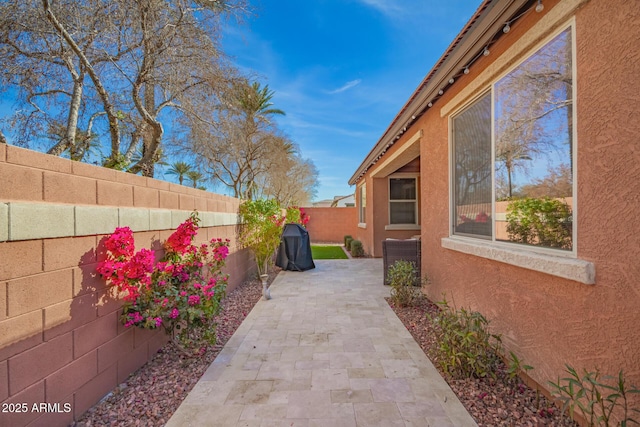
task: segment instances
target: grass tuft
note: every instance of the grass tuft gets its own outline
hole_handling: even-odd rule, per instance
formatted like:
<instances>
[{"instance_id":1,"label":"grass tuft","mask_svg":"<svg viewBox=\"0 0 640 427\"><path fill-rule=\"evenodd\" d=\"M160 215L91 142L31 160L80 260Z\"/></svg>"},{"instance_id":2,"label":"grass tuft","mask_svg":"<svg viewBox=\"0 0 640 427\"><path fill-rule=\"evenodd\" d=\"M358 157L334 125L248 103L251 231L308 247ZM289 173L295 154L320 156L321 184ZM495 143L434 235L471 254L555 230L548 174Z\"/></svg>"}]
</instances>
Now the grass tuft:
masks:
<instances>
[{"instance_id":1,"label":"grass tuft","mask_svg":"<svg viewBox=\"0 0 640 427\"><path fill-rule=\"evenodd\" d=\"M347 255L345 254L343 250L340 246L320 245L312 245L311 247L313 259L348 259Z\"/></svg>"}]
</instances>

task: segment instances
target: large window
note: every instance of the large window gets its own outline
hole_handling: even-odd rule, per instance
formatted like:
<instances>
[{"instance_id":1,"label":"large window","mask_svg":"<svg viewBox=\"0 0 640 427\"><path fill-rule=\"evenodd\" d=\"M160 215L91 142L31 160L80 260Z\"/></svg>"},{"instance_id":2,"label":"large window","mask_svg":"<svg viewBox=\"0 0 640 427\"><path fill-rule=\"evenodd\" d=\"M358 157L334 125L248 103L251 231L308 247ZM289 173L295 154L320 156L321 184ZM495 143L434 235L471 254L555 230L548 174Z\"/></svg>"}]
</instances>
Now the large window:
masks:
<instances>
[{"instance_id":1,"label":"large window","mask_svg":"<svg viewBox=\"0 0 640 427\"><path fill-rule=\"evenodd\" d=\"M572 33L570 28L561 33L492 85L489 91L452 118L453 160L453 234L499 241L505 241L550 248L573 250L573 185L574 177Z\"/></svg>"},{"instance_id":2,"label":"large window","mask_svg":"<svg viewBox=\"0 0 640 427\"><path fill-rule=\"evenodd\" d=\"M413 225L417 224L418 212L417 189L417 178L413 177L389 177L389 224L409 224Z\"/></svg>"},{"instance_id":3,"label":"large window","mask_svg":"<svg viewBox=\"0 0 640 427\"><path fill-rule=\"evenodd\" d=\"M363 183L358 189L357 194L357 198L359 217L359 223L366 224L366 183Z\"/></svg>"}]
</instances>

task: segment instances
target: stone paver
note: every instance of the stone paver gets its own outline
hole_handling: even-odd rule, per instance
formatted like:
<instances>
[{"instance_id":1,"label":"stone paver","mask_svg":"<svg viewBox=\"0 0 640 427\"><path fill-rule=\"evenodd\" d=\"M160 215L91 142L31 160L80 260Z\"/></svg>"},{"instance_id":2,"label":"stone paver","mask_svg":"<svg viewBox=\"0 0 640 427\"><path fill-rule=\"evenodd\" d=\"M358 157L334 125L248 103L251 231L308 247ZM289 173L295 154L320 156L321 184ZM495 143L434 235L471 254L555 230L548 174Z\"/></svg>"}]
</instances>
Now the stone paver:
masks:
<instances>
[{"instance_id":1,"label":"stone paver","mask_svg":"<svg viewBox=\"0 0 640 427\"><path fill-rule=\"evenodd\" d=\"M419 426L477 426L473 420L384 299L389 293L389 288L382 285L382 261L377 259L315 261L316 269L305 272L281 272L271 286L271 301L259 301L167 424L171 427L198 426L312 427Z\"/></svg>"}]
</instances>

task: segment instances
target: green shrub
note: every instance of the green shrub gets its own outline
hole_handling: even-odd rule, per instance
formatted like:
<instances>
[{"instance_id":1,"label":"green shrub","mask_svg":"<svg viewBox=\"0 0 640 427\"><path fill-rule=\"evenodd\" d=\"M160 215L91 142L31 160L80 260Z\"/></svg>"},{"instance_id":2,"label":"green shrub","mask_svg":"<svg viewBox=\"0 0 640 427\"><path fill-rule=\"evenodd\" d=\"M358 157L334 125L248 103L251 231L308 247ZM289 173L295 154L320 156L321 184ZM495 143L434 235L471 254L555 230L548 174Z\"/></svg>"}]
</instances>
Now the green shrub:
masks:
<instances>
[{"instance_id":1,"label":"green shrub","mask_svg":"<svg viewBox=\"0 0 640 427\"><path fill-rule=\"evenodd\" d=\"M524 364L520 358L512 351L510 351L510 356L505 360L507 367L506 373L510 381L514 381L518 379L526 372L533 369L533 367L529 365Z\"/></svg>"},{"instance_id":2,"label":"green shrub","mask_svg":"<svg viewBox=\"0 0 640 427\"><path fill-rule=\"evenodd\" d=\"M591 372L585 371L581 377L573 367L566 365L568 377L560 379L555 383L549 382L552 393L562 404L563 415L568 409L569 415L572 419L577 409L589 426L629 426L633 424L638 425L637 421L629 416L631 412L640 413L640 409L631 409L628 405L631 394L640 394L640 389L634 386L627 386L623 371L619 372L617 377L602 375L598 370Z\"/></svg>"},{"instance_id":3,"label":"green shrub","mask_svg":"<svg viewBox=\"0 0 640 427\"><path fill-rule=\"evenodd\" d=\"M267 274L270 268L272 268L274 263L274 254L280 242L280 237L282 233L282 229L285 219L279 206L277 201L272 199L270 200L261 199L257 200L248 200L242 203L239 208L239 213L243 222L239 225L238 234L238 240L241 245L251 250L255 258L259 274Z\"/></svg>"},{"instance_id":4,"label":"green shrub","mask_svg":"<svg viewBox=\"0 0 640 427\"><path fill-rule=\"evenodd\" d=\"M454 310L445 300L437 304L442 308L438 313L430 316L435 328L438 345L436 349L437 357L437 362L446 373L457 379L475 377L479 378L489 376L496 378L495 373L499 364L502 350L501 336L489 332L487 319L480 313L464 309Z\"/></svg>"},{"instance_id":5,"label":"green shrub","mask_svg":"<svg viewBox=\"0 0 640 427\"><path fill-rule=\"evenodd\" d=\"M353 240L350 242L350 246L351 250L350 251L353 257L363 257L364 255L364 251L363 246L361 241L357 240Z\"/></svg>"},{"instance_id":6,"label":"green shrub","mask_svg":"<svg viewBox=\"0 0 640 427\"><path fill-rule=\"evenodd\" d=\"M387 276L388 282L391 287L391 299L394 305L404 307L413 305L417 299L421 296L421 289L417 287L418 281L416 274L416 268L414 263L402 260L398 260L388 269Z\"/></svg>"},{"instance_id":7,"label":"green shrub","mask_svg":"<svg viewBox=\"0 0 640 427\"><path fill-rule=\"evenodd\" d=\"M572 249L572 214L571 209L567 204L559 200L545 197L543 198L525 198L511 201L508 205L506 218L507 222L507 230L510 240L521 243L555 248Z\"/></svg>"},{"instance_id":8,"label":"green shrub","mask_svg":"<svg viewBox=\"0 0 640 427\"><path fill-rule=\"evenodd\" d=\"M344 236L344 243L345 247L349 252L351 249L351 242L354 240L352 236L351 235L348 235Z\"/></svg>"}]
</instances>

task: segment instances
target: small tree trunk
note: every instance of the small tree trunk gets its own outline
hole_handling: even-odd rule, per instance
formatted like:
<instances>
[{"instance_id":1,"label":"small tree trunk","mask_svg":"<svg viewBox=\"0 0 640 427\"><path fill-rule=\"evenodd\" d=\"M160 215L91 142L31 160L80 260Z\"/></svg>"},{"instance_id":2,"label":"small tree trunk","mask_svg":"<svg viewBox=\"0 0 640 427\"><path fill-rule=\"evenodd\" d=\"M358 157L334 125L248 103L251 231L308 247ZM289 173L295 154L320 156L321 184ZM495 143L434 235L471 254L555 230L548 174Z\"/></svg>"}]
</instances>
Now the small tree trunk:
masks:
<instances>
[{"instance_id":1,"label":"small tree trunk","mask_svg":"<svg viewBox=\"0 0 640 427\"><path fill-rule=\"evenodd\" d=\"M62 140L52 147L48 152L48 154L59 156L67 149L70 148L72 152L72 160L79 160L73 158L74 147L76 144L76 137L79 113L82 99L84 83L83 82L84 76L83 72L79 75L74 75L74 84L71 102L70 104L65 135Z\"/></svg>"},{"instance_id":2,"label":"small tree trunk","mask_svg":"<svg viewBox=\"0 0 640 427\"><path fill-rule=\"evenodd\" d=\"M56 30L60 33L69 46L78 57L92 81L96 90L102 101L104 109L108 117L112 148L111 156L114 160L119 153L120 139L120 133L118 120L116 111L114 106L111 102L107 91L103 85L97 73L89 60L70 34L66 30L62 24L58 20L51 8L50 0L42 0L45 13L48 19Z\"/></svg>"}]
</instances>

